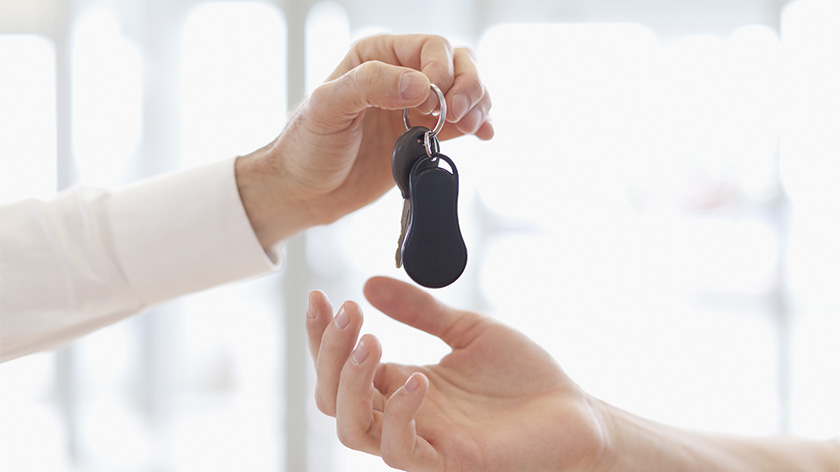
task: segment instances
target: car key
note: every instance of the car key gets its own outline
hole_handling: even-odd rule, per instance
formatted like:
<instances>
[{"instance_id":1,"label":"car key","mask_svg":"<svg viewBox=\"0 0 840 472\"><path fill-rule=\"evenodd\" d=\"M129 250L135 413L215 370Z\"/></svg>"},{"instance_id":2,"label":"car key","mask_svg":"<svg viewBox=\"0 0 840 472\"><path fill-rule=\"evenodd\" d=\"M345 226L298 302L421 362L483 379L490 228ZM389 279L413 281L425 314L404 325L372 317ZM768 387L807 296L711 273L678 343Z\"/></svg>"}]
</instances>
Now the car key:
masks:
<instances>
[{"instance_id":1,"label":"car key","mask_svg":"<svg viewBox=\"0 0 840 472\"><path fill-rule=\"evenodd\" d=\"M396 255L396 268L402 268L402 247L407 229L410 210L409 185L409 175L413 166L420 158L427 157L424 142L425 134L429 132L429 128L417 126L408 129L397 139L392 156L392 171L393 177L403 197L404 201L401 222L401 228ZM431 166L435 165L429 158L424 161L424 166Z\"/></svg>"},{"instance_id":2,"label":"car key","mask_svg":"<svg viewBox=\"0 0 840 472\"><path fill-rule=\"evenodd\" d=\"M450 158L440 153L440 146L436 137L445 122L446 108L443 93L433 84L432 89L437 93L441 106L438 122L434 130L423 127L410 127L407 108L402 113L406 131L397 139L392 156L392 173L404 199L400 234L396 256L397 268L404 266L409 276L419 284L433 288L445 287L459 278L466 266L467 252L460 230L457 212L458 182L457 168ZM451 171L438 166L441 160L445 161Z\"/></svg>"}]
</instances>

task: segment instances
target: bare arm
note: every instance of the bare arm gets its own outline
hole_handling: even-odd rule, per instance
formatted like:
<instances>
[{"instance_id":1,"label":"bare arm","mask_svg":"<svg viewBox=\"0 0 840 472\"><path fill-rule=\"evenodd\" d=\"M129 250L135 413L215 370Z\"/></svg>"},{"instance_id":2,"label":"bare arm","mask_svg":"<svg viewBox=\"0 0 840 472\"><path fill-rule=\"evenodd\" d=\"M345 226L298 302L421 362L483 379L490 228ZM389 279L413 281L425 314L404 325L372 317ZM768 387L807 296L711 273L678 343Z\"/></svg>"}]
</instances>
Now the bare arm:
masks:
<instances>
[{"instance_id":1,"label":"bare arm","mask_svg":"<svg viewBox=\"0 0 840 472\"><path fill-rule=\"evenodd\" d=\"M818 441L789 436L747 437L728 436L687 431L650 421L608 405L603 405L611 433L612 443L607 461L609 471L710 471L777 471L782 472L811 471L840 472L840 442L836 440Z\"/></svg>"}]
</instances>

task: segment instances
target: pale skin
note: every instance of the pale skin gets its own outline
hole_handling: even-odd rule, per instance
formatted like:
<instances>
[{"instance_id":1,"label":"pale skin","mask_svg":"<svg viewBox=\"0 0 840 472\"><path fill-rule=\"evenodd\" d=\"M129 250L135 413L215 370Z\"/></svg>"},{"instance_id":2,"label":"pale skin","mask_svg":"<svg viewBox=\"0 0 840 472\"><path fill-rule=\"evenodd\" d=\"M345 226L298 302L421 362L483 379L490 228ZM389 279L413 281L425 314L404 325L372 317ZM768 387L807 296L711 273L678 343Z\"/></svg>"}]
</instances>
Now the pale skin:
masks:
<instances>
[{"instance_id":1,"label":"pale skin","mask_svg":"<svg viewBox=\"0 0 840 472\"><path fill-rule=\"evenodd\" d=\"M444 92L447 105L446 123L439 137L442 141L470 133L481 139L489 139L495 134L489 114L491 106L490 96L479 78L474 55L469 49L452 47L443 37L429 35L406 35L402 36L375 36L357 42L331 75L294 112L282 133L270 144L237 160L236 171L240 194L251 223L263 247L268 250L278 243L311 226L329 223L376 200L394 185L390 165L391 153L397 138L404 130L402 110L410 107L412 125L422 125L433 128L438 118L430 114L439 108L437 96L429 87L432 82Z\"/></svg>"},{"instance_id":2,"label":"pale skin","mask_svg":"<svg viewBox=\"0 0 840 472\"><path fill-rule=\"evenodd\" d=\"M346 301L335 316L327 296L318 290L310 293L307 323L310 350L317 371L316 404L321 411L336 418L338 437L345 446L380 456L390 467L412 471L812 471L837 472L840 468L840 441L815 441L789 437L741 438L691 432L645 420L592 397L571 380L551 356L523 334L479 314L448 307L414 285L383 277L369 279L363 292L372 305L389 317L444 340L453 350L436 365L414 366L381 363L382 347L375 336L367 334L359 338L363 317L358 303Z\"/></svg>"}]
</instances>

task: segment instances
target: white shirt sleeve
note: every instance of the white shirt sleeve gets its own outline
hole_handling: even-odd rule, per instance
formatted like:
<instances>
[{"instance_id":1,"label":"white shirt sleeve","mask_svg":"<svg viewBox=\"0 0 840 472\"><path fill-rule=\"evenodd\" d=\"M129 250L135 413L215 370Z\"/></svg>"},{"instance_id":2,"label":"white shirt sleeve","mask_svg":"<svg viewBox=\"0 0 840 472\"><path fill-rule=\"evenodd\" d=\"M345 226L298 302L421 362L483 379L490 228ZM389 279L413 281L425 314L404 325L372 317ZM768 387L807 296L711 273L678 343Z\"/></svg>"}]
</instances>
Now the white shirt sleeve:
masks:
<instances>
[{"instance_id":1,"label":"white shirt sleeve","mask_svg":"<svg viewBox=\"0 0 840 472\"><path fill-rule=\"evenodd\" d=\"M201 167L149 180L112 192L77 186L49 201L29 200L0 206L0 362L60 344L141 311L153 304L236 280L260 275L278 270L279 252L265 253L251 227L238 193L234 171L234 158Z\"/></svg>"}]
</instances>

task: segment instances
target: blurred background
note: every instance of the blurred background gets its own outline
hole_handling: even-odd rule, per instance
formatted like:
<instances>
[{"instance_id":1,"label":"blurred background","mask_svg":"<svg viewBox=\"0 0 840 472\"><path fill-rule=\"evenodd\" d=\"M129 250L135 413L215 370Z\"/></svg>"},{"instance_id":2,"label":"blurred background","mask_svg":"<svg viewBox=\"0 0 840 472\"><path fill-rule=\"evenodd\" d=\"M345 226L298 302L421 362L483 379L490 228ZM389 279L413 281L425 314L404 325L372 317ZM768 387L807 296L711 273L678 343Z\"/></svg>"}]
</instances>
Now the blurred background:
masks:
<instances>
[{"instance_id":1,"label":"blurred background","mask_svg":"<svg viewBox=\"0 0 840 472\"><path fill-rule=\"evenodd\" d=\"M452 305L484 312L525 332L550 351L573 378L592 394L632 412L677 426L739 434L791 433L820 439L840 434L840 4L831 0L545 0L397 1L0 0L0 201L50 197L76 182L113 189L138 179L249 152L272 140L282 128L289 110L334 68L354 40L375 33L437 33L477 51L481 73L492 95L496 138L486 144L471 137L442 143L442 151L454 159L461 174L460 215L471 259L460 281L434 293ZM402 202L396 189L371 206L328 227L315 228L288 243L284 272L183 298L102 330L57 351L36 354L0 365L0 471L387 471L379 459L344 449L335 437L333 420L318 413L312 397L314 377L304 342L305 294L314 287L326 290L336 306L347 298L361 301L363 280L377 273L407 278L393 266ZM433 364L447 351L441 342L396 324L367 305L364 329L382 338L386 361Z\"/></svg>"}]
</instances>

